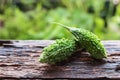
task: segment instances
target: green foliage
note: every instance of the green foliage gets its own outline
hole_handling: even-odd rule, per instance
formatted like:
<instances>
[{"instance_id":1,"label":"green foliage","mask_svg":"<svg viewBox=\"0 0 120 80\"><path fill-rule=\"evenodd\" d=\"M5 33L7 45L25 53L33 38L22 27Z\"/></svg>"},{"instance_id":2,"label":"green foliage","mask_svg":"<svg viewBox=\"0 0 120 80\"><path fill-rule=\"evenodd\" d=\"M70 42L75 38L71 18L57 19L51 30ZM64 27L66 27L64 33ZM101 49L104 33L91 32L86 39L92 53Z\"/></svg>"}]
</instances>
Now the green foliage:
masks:
<instances>
[{"instance_id":1,"label":"green foliage","mask_svg":"<svg viewBox=\"0 0 120 80\"><path fill-rule=\"evenodd\" d=\"M101 39L120 39L120 22L119 18L120 14L120 3L117 5L113 4L112 0L100 0L102 1L96 0L36 0L38 1L32 0L27 1L23 0L19 0L16 2L12 2L15 0L1 0L0 3L0 38L3 39L53 39L65 37L66 38L70 38L72 37L69 32L66 32L66 30L58 25L52 24L49 22L53 21L61 23L67 25L74 26L79 28L83 28L93 32L94 33ZM108 5L107 3L106 5L106 1L109 1ZM5 23L1 26L1 22ZM19 5L17 4L19 1ZM116 9L115 11L113 10ZM110 34L113 33L115 34Z\"/></svg>"}]
</instances>

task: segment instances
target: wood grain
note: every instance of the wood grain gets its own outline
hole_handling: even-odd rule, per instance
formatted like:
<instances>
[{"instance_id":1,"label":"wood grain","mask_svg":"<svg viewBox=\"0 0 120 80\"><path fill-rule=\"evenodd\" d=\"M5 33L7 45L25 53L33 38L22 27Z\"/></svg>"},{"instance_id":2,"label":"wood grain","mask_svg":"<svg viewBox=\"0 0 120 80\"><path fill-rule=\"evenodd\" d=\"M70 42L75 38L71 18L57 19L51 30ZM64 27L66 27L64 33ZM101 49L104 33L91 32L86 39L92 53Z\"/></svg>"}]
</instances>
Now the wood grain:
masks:
<instances>
[{"instance_id":1,"label":"wood grain","mask_svg":"<svg viewBox=\"0 0 120 80\"><path fill-rule=\"evenodd\" d=\"M105 46L106 50L107 49L108 57L107 59L99 60L93 60L87 52L79 52L75 53L72 57L69 58L69 60L63 62L56 65L43 64L37 61L41 53L43 48L53 43L55 41L47 40L19 40L17 41L13 40L3 41L5 40L0 40L0 45L1 43L0 50L0 79L41 79L77 79L81 80L85 79L86 80L92 80L90 79L97 80L105 80L109 79L114 80L116 79L120 80L120 41L102 41Z\"/></svg>"}]
</instances>

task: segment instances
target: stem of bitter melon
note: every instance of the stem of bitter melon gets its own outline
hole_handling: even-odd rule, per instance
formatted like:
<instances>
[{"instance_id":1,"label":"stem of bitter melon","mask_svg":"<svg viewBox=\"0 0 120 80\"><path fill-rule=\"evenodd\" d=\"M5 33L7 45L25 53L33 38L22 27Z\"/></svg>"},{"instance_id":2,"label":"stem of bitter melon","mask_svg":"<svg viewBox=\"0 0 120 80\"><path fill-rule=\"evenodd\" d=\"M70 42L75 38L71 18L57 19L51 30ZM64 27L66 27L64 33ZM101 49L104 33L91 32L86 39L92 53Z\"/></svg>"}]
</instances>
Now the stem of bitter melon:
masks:
<instances>
[{"instance_id":1,"label":"stem of bitter melon","mask_svg":"<svg viewBox=\"0 0 120 80\"><path fill-rule=\"evenodd\" d=\"M76 40L78 41L78 37L79 38L76 34L75 31L76 33L76 28L67 26L57 22L50 22L56 24L57 24L65 28L69 31L74 35Z\"/></svg>"},{"instance_id":2,"label":"stem of bitter melon","mask_svg":"<svg viewBox=\"0 0 120 80\"><path fill-rule=\"evenodd\" d=\"M70 31L72 28L70 28L70 27L57 22L50 22L56 24L57 24L64 27L65 28Z\"/></svg>"},{"instance_id":3,"label":"stem of bitter melon","mask_svg":"<svg viewBox=\"0 0 120 80\"><path fill-rule=\"evenodd\" d=\"M74 32L76 28L70 27L57 22L50 22L56 24L57 24L65 28L73 34L73 35L76 35L75 40L76 38L76 44L78 43L79 44L79 43L76 37L78 36L75 34L74 33ZM81 49L80 45L76 45L78 46L79 46L78 49L77 48L76 52L84 50L83 49L82 47Z\"/></svg>"},{"instance_id":4,"label":"stem of bitter melon","mask_svg":"<svg viewBox=\"0 0 120 80\"><path fill-rule=\"evenodd\" d=\"M74 34L74 32L76 28L67 26L57 22L50 22L56 24L57 24L65 28L73 34L75 35L77 34Z\"/></svg>"}]
</instances>

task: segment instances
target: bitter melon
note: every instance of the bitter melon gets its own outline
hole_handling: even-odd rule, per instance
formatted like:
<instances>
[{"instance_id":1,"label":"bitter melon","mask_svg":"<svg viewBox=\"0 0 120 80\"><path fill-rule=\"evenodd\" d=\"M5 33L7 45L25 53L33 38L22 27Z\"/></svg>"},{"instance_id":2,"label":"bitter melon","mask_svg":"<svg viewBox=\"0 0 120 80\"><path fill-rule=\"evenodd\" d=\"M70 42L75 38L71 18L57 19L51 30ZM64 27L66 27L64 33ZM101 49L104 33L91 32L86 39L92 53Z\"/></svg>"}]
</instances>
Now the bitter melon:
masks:
<instances>
[{"instance_id":1,"label":"bitter melon","mask_svg":"<svg viewBox=\"0 0 120 80\"><path fill-rule=\"evenodd\" d=\"M88 51L91 55L93 58L98 59L107 58L107 56L106 51L102 43L101 44L101 40L93 33L87 30L81 28L77 28L69 27L59 23L53 22L60 25L64 27L70 31L75 37L78 42L79 42L80 46L81 47L85 49L87 50L85 51Z\"/></svg>"},{"instance_id":2,"label":"bitter melon","mask_svg":"<svg viewBox=\"0 0 120 80\"><path fill-rule=\"evenodd\" d=\"M43 63L56 64L58 62L60 62L66 59L73 54L76 50L76 44L75 40L64 39L63 37L63 39L59 39L55 41L56 42L52 44L47 47L44 48L42 54L40 56L39 61Z\"/></svg>"}]
</instances>

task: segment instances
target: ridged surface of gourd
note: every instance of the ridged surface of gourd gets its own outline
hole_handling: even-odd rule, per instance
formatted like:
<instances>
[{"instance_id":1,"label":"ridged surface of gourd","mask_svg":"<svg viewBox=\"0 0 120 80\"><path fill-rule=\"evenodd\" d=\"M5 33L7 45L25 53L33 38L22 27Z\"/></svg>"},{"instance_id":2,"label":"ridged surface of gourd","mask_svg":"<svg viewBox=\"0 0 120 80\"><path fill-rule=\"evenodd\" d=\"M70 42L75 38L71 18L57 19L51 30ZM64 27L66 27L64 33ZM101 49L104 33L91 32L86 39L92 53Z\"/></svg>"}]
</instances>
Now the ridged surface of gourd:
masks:
<instances>
[{"instance_id":1,"label":"ridged surface of gourd","mask_svg":"<svg viewBox=\"0 0 120 80\"><path fill-rule=\"evenodd\" d=\"M100 40L96 35L89 31L81 28L75 28L67 27L63 26L66 28L74 35L76 39L80 44L81 47L86 49L91 55L93 58L98 59L106 58L107 56L106 51L103 45Z\"/></svg>"},{"instance_id":2,"label":"ridged surface of gourd","mask_svg":"<svg viewBox=\"0 0 120 80\"><path fill-rule=\"evenodd\" d=\"M58 62L60 62L66 59L74 53L76 48L75 45L76 47L75 42L74 40L62 39L58 39L60 40L56 40L56 42L52 44L47 47L44 48L42 54L40 56L39 61L43 63L56 64Z\"/></svg>"}]
</instances>

